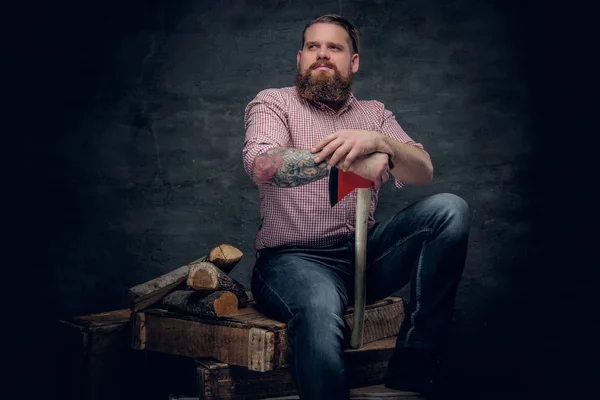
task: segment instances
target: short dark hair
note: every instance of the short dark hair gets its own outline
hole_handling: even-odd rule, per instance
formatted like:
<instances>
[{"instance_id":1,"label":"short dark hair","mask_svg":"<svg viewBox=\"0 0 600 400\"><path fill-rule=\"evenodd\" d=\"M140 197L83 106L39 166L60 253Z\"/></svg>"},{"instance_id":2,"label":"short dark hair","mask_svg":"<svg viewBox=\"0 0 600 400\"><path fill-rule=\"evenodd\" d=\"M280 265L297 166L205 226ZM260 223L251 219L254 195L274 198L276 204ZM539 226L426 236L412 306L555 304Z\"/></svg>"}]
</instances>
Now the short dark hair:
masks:
<instances>
[{"instance_id":1,"label":"short dark hair","mask_svg":"<svg viewBox=\"0 0 600 400\"><path fill-rule=\"evenodd\" d=\"M305 26L302 36L302 48L304 48L305 40L305 33L308 28L312 25L318 23L328 23L335 24L344 28L350 37L353 49L353 53L359 53L360 46L359 33L352 23L343 17L337 14L327 14L314 18L309 24Z\"/></svg>"}]
</instances>

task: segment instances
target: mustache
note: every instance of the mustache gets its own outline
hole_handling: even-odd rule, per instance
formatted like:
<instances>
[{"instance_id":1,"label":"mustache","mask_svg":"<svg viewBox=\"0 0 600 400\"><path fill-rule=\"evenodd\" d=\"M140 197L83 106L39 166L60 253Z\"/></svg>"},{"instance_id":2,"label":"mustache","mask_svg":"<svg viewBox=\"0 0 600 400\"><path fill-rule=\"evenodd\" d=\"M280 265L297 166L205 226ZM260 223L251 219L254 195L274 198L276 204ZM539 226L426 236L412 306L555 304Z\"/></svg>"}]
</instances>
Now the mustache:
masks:
<instances>
[{"instance_id":1,"label":"mustache","mask_svg":"<svg viewBox=\"0 0 600 400\"><path fill-rule=\"evenodd\" d=\"M317 61L310 66L310 70L316 69L316 68L324 66L335 70L337 71L337 70L336 66L332 63L328 61Z\"/></svg>"}]
</instances>

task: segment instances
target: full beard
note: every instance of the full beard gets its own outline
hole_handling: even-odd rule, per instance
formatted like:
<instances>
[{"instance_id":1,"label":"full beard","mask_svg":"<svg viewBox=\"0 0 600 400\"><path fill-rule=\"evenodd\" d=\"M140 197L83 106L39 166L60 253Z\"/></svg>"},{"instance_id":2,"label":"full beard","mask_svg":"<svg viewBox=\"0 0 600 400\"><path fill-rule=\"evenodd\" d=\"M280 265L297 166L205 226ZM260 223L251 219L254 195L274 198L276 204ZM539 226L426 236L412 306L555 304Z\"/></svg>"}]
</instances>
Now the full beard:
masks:
<instances>
[{"instance_id":1,"label":"full beard","mask_svg":"<svg viewBox=\"0 0 600 400\"><path fill-rule=\"evenodd\" d=\"M300 96L309 100L324 102L336 102L345 101L349 96L351 91L352 77L351 73L347 78L341 76L341 75L335 66L328 65L334 69L334 73L332 77L328 73L322 74L318 72L313 76L311 72L316 72L312 66L304 75L298 71L295 77L295 85Z\"/></svg>"}]
</instances>

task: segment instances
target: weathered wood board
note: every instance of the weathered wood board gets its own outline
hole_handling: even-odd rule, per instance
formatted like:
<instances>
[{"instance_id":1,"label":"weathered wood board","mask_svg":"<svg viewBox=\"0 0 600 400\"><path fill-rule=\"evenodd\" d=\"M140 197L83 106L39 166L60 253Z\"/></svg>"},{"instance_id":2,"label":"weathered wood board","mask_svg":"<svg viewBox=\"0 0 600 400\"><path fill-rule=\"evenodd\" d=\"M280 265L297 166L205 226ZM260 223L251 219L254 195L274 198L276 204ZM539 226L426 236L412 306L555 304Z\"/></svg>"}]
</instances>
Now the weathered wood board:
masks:
<instances>
[{"instance_id":1,"label":"weathered wood board","mask_svg":"<svg viewBox=\"0 0 600 400\"><path fill-rule=\"evenodd\" d=\"M285 323L268 318L259 312L252 302L246 308L240 309L236 315L216 318L212 317L197 317L155 308L132 314L132 348L139 350L147 350L195 358L212 358L231 365L247 367L251 371L267 371L286 366L287 350L287 331ZM398 297L390 297L366 307L365 314L364 344L396 335L404 318L404 301ZM352 320L352 310L349 310L344 319L350 328Z\"/></svg>"},{"instance_id":2,"label":"weathered wood board","mask_svg":"<svg viewBox=\"0 0 600 400\"><path fill-rule=\"evenodd\" d=\"M126 309L75 317L58 321L59 336L57 345L58 365L57 374L59 395L64 399L72 399L85 400L110 398L115 399L125 395L129 377L128 370L136 355L129 346L131 310Z\"/></svg>"},{"instance_id":3,"label":"weathered wood board","mask_svg":"<svg viewBox=\"0 0 600 400\"><path fill-rule=\"evenodd\" d=\"M233 366L211 359L196 359L198 375L199 391L199 399L206 400L242 400L263 399L269 397L288 396L297 394L289 367L281 368L265 372L251 371L244 367ZM371 342L359 349L347 349L344 354L348 377L351 388L356 388L375 385L382 383L387 368L387 364L395 345L396 337L390 337L376 341Z\"/></svg>"}]
</instances>

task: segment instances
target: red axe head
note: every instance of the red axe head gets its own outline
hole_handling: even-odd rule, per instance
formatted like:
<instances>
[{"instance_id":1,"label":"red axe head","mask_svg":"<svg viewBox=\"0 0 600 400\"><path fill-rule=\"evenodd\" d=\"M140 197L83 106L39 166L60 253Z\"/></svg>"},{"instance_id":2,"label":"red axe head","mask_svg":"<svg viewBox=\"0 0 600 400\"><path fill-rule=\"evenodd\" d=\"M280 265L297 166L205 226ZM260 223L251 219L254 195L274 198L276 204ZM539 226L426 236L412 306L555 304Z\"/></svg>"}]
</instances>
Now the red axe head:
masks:
<instances>
[{"instance_id":1,"label":"red axe head","mask_svg":"<svg viewBox=\"0 0 600 400\"><path fill-rule=\"evenodd\" d=\"M331 208L340 201L347 195L357 188L370 188L373 183L369 180L351 172L345 172L340 170L335 167L331 167L329 174L329 197Z\"/></svg>"}]
</instances>

